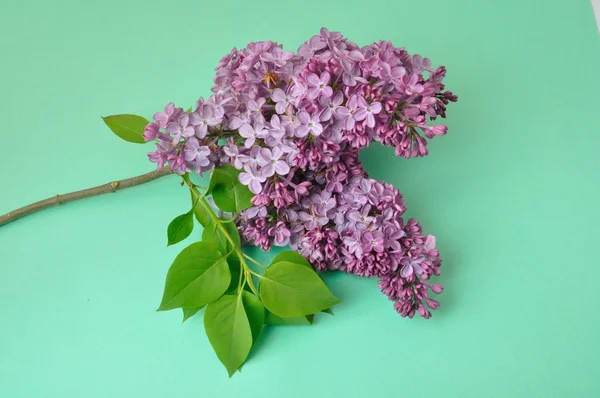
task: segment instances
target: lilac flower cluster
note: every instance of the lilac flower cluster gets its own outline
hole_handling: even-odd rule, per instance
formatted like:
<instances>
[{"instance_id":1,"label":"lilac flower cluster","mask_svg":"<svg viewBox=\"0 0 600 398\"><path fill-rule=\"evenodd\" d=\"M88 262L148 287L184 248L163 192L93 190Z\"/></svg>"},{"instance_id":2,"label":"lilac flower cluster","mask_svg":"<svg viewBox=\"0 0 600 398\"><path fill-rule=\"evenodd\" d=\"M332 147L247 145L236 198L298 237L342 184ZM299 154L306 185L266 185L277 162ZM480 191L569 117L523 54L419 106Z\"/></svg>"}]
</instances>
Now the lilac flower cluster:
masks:
<instances>
[{"instance_id":1,"label":"lilac flower cluster","mask_svg":"<svg viewBox=\"0 0 600 398\"><path fill-rule=\"evenodd\" d=\"M227 162L240 170L239 180L254 194L252 207L239 213L236 222L245 240L266 250L273 246L289 246L309 259L316 269L343 270L360 276L381 278L380 286L402 316L412 317L416 312L427 319L439 303L429 298L428 291L440 293L443 287L427 282L432 275L439 275L440 260L433 235L423 235L419 224L413 220L403 221L405 204L400 193L393 186L369 179L358 158L359 150L374 141L394 147L397 155L408 158L427 155L427 140L447 132L446 126L428 124L439 116L445 117L446 105L458 99L441 84L446 72L444 67L433 68L429 60L382 41L360 48L340 34L323 30L302 45L296 53L287 52L272 41L252 43L242 50L233 49L217 66L212 95L208 100L199 99L194 109L187 112L170 104L145 129L144 139L156 142L156 149L148 157L160 167L168 163L176 173L195 172L200 174Z\"/></svg>"}]
</instances>

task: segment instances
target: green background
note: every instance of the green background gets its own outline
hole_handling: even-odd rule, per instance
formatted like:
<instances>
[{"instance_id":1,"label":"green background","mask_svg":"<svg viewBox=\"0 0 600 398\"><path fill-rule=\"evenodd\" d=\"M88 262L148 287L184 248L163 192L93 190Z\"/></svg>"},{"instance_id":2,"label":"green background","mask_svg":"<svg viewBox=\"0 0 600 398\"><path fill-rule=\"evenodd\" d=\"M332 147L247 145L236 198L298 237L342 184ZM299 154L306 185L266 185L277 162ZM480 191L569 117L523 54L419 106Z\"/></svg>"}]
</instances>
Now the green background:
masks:
<instances>
[{"instance_id":1,"label":"green background","mask_svg":"<svg viewBox=\"0 0 600 398\"><path fill-rule=\"evenodd\" d=\"M201 315L182 325L179 312L157 313L167 268L182 245L166 248L166 225L189 207L189 195L174 176L126 191L53 208L0 228L0 397L546 397L600 397L598 220L600 120L600 43L589 0L554 0L430 0L261 2L255 1L28 1L2 2L0 9L0 104L2 151L0 158L0 213L49 196L140 174L153 168L146 158L147 147L124 143L109 132L99 115L135 113L149 117L171 100L187 109L200 95L208 96L215 64L233 46L242 47L251 41L274 40L293 50L325 25L363 46L383 38L448 67L447 86L461 98L449 108L449 134L430 143L430 157L407 160L394 157L392 149L375 145L361 154L373 177L395 184L406 197L409 215L419 219L427 232L436 234L444 261L442 306L430 321L399 318L374 281L341 274L325 275L327 284L343 301L333 317L321 315L313 327L269 328L242 372L229 379L204 336Z\"/></svg>"}]
</instances>

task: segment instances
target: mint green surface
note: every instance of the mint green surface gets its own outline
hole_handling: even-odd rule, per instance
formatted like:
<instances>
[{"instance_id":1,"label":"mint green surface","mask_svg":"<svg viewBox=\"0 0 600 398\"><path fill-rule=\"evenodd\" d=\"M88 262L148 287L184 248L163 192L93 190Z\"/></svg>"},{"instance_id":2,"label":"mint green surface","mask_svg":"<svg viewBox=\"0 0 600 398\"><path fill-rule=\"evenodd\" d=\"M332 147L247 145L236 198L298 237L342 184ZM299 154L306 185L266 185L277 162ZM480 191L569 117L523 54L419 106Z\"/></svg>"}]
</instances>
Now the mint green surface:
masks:
<instances>
[{"instance_id":1,"label":"mint green surface","mask_svg":"<svg viewBox=\"0 0 600 398\"><path fill-rule=\"evenodd\" d=\"M342 301L333 316L319 315L313 327L273 327L268 329L243 370L230 379L206 340L200 315L181 325L181 312L156 313L168 267L183 244L166 248L166 227L173 217L188 210L189 194L174 176L144 186L47 210L0 228L0 398L37 397L541 397L600 397L600 318L598 314L600 273L598 261L600 105L600 42L589 1L471 0L303 2L161 1L40 1L4 1L0 7L0 134L2 138L0 213L49 196L147 172L146 147L122 142L109 131L99 116L134 112L149 117L170 100L185 108L209 93L214 67L222 55L251 41L272 39L294 50L324 25L363 45L384 38L448 67L447 85L461 100L449 108L449 134L431 142L429 158L408 160L393 157L393 150L376 145L361 154L372 177L392 183L404 193L412 216L437 237L444 261L442 306L430 321L401 319L373 281L340 274L325 275L326 282Z\"/></svg>"}]
</instances>

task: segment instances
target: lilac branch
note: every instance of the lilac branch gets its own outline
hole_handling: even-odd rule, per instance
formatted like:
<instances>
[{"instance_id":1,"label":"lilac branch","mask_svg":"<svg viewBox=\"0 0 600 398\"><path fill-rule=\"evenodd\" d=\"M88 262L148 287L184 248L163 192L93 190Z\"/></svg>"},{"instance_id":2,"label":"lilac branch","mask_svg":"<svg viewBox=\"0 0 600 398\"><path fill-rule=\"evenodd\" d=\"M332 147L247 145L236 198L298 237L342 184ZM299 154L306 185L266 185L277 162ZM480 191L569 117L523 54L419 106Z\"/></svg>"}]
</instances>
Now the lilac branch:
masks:
<instances>
[{"instance_id":1,"label":"lilac branch","mask_svg":"<svg viewBox=\"0 0 600 398\"><path fill-rule=\"evenodd\" d=\"M90 197L108 193L113 193L117 191L146 183L157 179L172 173L171 167L163 167L163 168L141 175L118 181L114 181L106 184L66 194L54 196L28 205L17 209L0 216L0 226L4 225L26 216L47 208Z\"/></svg>"}]
</instances>

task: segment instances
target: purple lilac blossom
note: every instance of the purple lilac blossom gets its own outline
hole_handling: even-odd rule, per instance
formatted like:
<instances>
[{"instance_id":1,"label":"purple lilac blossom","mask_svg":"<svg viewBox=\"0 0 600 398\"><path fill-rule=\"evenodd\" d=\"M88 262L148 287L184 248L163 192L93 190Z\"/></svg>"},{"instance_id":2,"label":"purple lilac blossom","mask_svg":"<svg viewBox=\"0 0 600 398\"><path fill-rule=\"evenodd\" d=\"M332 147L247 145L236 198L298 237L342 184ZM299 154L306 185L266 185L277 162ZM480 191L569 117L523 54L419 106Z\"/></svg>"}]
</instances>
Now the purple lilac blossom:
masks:
<instances>
[{"instance_id":1,"label":"purple lilac blossom","mask_svg":"<svg viewBox=\"0 0 600 398\"><path fill-rule=\"evenodd\" d=\"M338 33L323 29L293 53L270 41L250 43L245 49L234 49L217 64L211 98L197 100L195 109L188 112L169 103L144 130L144 139L155 143L155 150L147 155L159 168L168 165L178 174L189 172L201 174L221 165L230 164L240 171L239 179L254 195L251 207L239 213L235 221L245 242L268 250L273 246L289 246L307 258L316 270L340 270L360 276L380 278L379 287L394 303L394 307L401 316L412 317L416 313L427 319L440 304L428 295L442 293L443 286L429 283L430 277L439 275L441 263L433 235L424 235L418 222L402 218L406 206L399 191L392 186L369 178L358 158L360 150L375 141L394 148L396 155L408 158L428 155L427 140L447 133L447 126L430 122L446 115L446 106L458 98L441 84L447 70L442 66L435 68L429 60L383 40L361 48Z\"/></svg>"}]
</instances>

